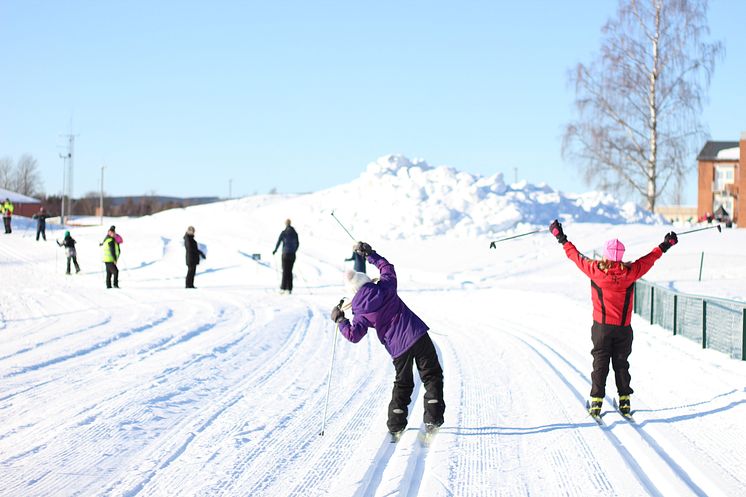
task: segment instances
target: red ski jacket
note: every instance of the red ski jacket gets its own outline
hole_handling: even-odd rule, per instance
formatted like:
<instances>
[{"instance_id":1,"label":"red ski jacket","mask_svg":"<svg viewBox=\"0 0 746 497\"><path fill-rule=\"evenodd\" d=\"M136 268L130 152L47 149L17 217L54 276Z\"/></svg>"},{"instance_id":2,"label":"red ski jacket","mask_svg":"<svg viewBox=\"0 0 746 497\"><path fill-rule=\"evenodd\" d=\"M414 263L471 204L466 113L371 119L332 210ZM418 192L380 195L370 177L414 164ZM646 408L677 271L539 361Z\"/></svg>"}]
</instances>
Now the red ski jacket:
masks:
<instances>
[{"instance_id":1,"label":"red ski jacket","mask_svg":"<svg viewBox=\"0 0 746 497\"><path fill-rule=\"evenodd\" d=\"M640 278L651 269L657 259L661 257L663 253L657 245L650 253L631 263L605 262L610 265L603 270L600 261L590 259L580 253L570 241L563 244L567 257L575 263L581 271L591 279L593 310L593 320L601 325L624 326L629 326L631 322L631 316L633 308L634 282Z\"/></svg>"}]
</instances>

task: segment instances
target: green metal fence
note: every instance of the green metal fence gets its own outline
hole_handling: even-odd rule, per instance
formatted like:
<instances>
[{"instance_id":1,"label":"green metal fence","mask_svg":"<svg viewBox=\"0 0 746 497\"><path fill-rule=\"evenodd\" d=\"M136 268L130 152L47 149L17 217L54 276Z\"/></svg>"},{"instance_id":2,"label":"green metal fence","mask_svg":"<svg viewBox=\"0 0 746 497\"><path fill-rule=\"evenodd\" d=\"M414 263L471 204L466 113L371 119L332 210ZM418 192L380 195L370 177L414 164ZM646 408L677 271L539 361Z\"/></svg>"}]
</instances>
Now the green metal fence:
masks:
<instances>
[{"instance_id":1,"label":"green metal fence","mask_svg":"<svg viewBox=\"0 0 746 497\"><path fill-rule=\"evenodd\" d=\"M746 360L746 351L744 345L746 341L746 303L723 299L683 294L639 279L635 285L634 312L646 319L652 324L656 324L679 335L701 343L703 348L710 348L727 354L733 358Z\"/></svg>"}]
</instances>

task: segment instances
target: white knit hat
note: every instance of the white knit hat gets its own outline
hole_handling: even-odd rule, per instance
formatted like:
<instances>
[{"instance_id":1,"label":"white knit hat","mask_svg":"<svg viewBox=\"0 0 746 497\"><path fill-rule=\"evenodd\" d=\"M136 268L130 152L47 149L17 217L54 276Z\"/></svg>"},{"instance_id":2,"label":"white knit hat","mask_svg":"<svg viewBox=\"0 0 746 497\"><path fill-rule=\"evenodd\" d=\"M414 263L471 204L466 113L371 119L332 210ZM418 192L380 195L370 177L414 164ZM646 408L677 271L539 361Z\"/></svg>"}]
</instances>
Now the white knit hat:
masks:
<instances>
[{"instance_id":1,"label":"white knit hat","mask_svg":"<svg viewBox=\"0 0 746 497\"><path fill-rule=\"evenodd\" d=\"M353 297L361 287L367 283L373 281L365 273L348 270L345 274L345 283L346 287Z\"/></svg>"}]
</instances>

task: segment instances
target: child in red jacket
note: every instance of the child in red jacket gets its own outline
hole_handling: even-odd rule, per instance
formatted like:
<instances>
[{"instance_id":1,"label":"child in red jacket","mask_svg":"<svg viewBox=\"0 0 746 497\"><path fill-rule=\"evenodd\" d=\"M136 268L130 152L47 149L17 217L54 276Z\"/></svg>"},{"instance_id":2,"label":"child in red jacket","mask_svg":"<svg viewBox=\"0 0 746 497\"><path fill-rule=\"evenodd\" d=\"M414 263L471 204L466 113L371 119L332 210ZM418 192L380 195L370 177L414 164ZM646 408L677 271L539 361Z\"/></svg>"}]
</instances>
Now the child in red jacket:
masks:
<instances>
[{"instance_id":1,"label":"child in red jacket","mask_svg":"<svg viewBox=\"0 0 746 497\"><path fill-rule=\"evenodd\" d=\"M589 413L594 416L600 416L610 359L614 370L619 399L619 409L624 414L630 414L630 396L633 392L630 383L629 365L628 358L632 350L633 332L631 325L631 316L633 308L634 283L650 270L657 259L679 240L674 232L666 234L663 241L648 254L633 262L621 262L626 247L618 240L613 239L606 242L602 261L589 259L580 253L563 232L562 226L556 219L550 224L549 230L563 246L566 254L591 281L593 309L592 342L593 368L589 407Z\"/></svg>"}]
</instances>

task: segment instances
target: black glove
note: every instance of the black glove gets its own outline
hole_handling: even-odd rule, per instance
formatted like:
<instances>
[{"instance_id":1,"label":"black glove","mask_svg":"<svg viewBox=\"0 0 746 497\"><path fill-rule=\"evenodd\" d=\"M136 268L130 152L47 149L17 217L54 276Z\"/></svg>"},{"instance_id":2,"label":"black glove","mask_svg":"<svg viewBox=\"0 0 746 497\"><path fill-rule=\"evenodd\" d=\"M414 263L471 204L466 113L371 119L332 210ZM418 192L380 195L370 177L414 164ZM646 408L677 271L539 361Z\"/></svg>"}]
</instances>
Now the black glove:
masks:
<instances>
[{"instance_id":1,"label":"black glove","mask_svg":"<svg viewBox=\"0 0 746 497\"><path fill-rule=\"evenodd\" d=\"M358 242L354 247L354 251L360 255L367 258L367 256L371 254L373 251L372 247L367 243L363 242Z\"/></svg>"},{"instance_id":2,"label":"black glove","mask_svg":"<svg viewBox=\"0 0 746 497\"><path fill-rule=\"evenodd\" d=\"M659 248L665 253L672 246L678 243L677 234L673 231L666 234L663 243L659 244Z\"/></svg>"},{"instance_id":3,"label":"black glove","mask_svg":"<svg viewBox=\"0 0 746 497\"><path fill-rule=\"evenodd\" d=\"M549 228L550 233L557 239L560 244L563 244L567 242L567 236L564 234L561 223L560 224L556 218L550 225Z\"/></svg>"},{"instance_id":4,"label":"black glove","mask_svg":"<svg viewBox=\"0 0 746 497\"><path fill-rule=\"evenodd\" d=\"M345 315L343 311L341 309L339 305L335 305L337 306L334 306L331 312L331 319L336 323L337 323L342 320L345 319Z\"/></svg>"},{"instance_id":5,"label":"black glove","mask_svg":"<svg viewBox=\"0 0 746 497\"><path fill-rule=\"evenodd\" d=\"M273 250L272 254L275 255L276 254L276 250L277 249Z\"/></svg>"}]
</instances>

